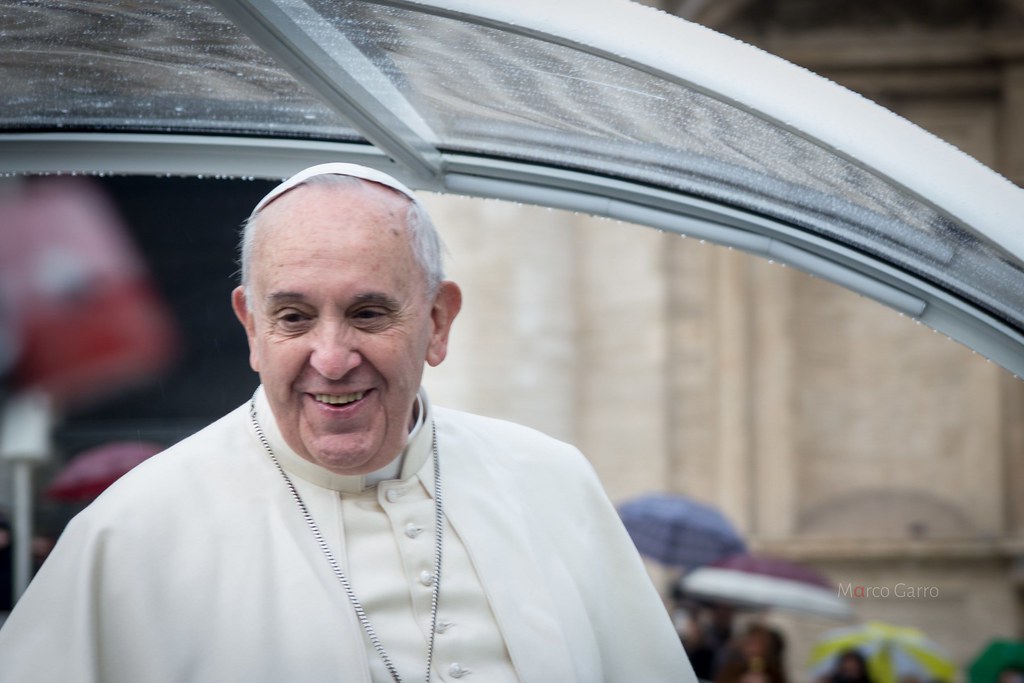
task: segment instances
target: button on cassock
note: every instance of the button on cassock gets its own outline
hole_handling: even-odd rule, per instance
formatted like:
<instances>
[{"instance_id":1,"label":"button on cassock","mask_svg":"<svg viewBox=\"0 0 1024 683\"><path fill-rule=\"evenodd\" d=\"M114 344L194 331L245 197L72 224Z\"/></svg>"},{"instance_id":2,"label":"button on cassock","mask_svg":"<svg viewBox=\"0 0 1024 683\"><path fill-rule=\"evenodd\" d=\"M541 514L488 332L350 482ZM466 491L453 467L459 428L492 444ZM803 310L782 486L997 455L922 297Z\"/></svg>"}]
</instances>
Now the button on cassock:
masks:
<instances>
[{"instance_id":1,"label":"button on cassock","mask_svg":"<svg viewBox=\"0 0 1024 683\"><path fill-rule=\"evenodd\" d=\"M410 523L405 526L404 532L407 537L412 538L416 538L424 529L412 523Z\"/></svg>"},{"instance_id":2,"label":"button on cassock","mask_svg":"<svg viewBox=\"0 0 1024 683\"><path fill-rule=\"evenodd\" d=\"M460 664L461 663L456 662L450 665L449 670L449 674L454 678L461 678L471 673L471 671Z\"/></svg>"},{"instance_id":3,"label":"button on cassock","mask_svg":"<svg viewBox=\"0 0 1024 683\"><path fill-rule=\"evenodd\" d=\"M423 570L419 575L419 582L425 586L431 586L434 582L434 574L427 570Z\"/></svg>"},{"instance_id":4,"label":"button on cassock","mask_svg":"<svg viewBox=\"0 0 1024 683\"><path fill-rule=\"evenodd\" d=\"M405 491L402 489L389 489L385 495L387 501L391 503L395 503L404 495Z\"/></svg>"}]
</instances>

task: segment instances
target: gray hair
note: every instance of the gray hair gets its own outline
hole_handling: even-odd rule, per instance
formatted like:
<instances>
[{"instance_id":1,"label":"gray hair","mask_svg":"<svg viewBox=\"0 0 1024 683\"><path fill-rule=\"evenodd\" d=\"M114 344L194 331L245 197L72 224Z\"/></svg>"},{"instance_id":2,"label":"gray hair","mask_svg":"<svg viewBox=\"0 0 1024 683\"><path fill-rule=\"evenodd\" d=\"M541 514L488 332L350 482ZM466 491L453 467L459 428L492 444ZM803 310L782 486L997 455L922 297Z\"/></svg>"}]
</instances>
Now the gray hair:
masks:
<instances>
[{"instance_id":1,"label":"gray hair","mask_svg":"<svg viewBox=\"0 0 1024 683\"><path fill-rule=\"evenodd\" d=\"M426 277L428 295L433 296L444 278L443 259L443 245L433 222L428 213L419 201L409 201L405 221L416 261L421 267ZM250 282L252 253L255 241L256 227L262 211L256 210L243 223L239 245L240 275L241 285L246 288L247 295ZM336 187L354 187L369 182L355 177L335 174L321 174L310 177L296 186L313 185ZM408 199L404 194L394 191L396 195Z\"/></svg>"}]
</instances>

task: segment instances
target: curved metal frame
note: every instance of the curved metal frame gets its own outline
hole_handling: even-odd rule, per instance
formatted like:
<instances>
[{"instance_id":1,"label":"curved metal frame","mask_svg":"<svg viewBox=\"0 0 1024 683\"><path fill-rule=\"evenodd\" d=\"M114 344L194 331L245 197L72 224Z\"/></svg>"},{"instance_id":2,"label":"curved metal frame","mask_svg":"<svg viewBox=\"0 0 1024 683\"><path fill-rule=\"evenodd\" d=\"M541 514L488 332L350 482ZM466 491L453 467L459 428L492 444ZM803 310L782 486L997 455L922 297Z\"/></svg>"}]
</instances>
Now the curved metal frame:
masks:
<instances>
[{"instance_id":1,"label":"curved metal frame","mask_svg":"<svg viewBox=\"0 0 1024 683\"><path fill-rule=\"evenodd\" d=\"M964 343L1018 375L1024 373L1024 335L977 306L894 265L780 221L737 208L621 179L613 168L599 174L502 159L445 153L420 115L344 36L332 32L330 41L318 41L308 27L317 25L315 12L299 0L211 0L214 4L291 74L358 129L372 145L274 138L149 134L85 133L0 134L0 173L107 173L282 178L305 166L324 161L349 160L381 168L417 189L506 199L590 213L701 238L790 265L875 299ZM689 53L715 47L716 61L694 66L684 56L653 53L650 45L623 45L617 30L548 0L522 0L528 7L507 8L469 0L365 0L370 3L430 13L570 47L648 71L703 92L796 133L888 179L894 185L919 198L942 197L945 211L960 218L1018 258L1024 258L1024 236L1011 228L1024 212L1024 193L983 166L894 115L799 68L695 25L672 25L670 30L686 29ZM854 104L869 120L857 136L840 135L826 118ZM629 6L628 11L656 34L664 28L651 9ZM735 78L755 56L760 76L776 82L768 84ZM955 197L957 183L974 183L984 191L966 199ZM809 94L797 106L772 87ZM905 147L904 155L876 148L896 139ZM919 167L934 169L934 177L920 178ZM593 44L580 42L583 34L594 37ZM582 32L572 30L579 21L587 23ZM914 156L913 164L899 157Z\"/></svg>"},{"instance_id":2,"label":"curved metal frame","mask_svg":"<svg viewBox=\"0 0 1024 683\"><path fill-rule=\"evenodd\" d=\"M871 298L925 324L974 349L1018 376L1024 374L1024 335L958 297L892 265L785 224L735 208L604 176L474 156L441 154L442 176L431 178L417 177L373 145L209 136L58 133L0 135L1 165L21 173L96 173L170 175L282 178L310 164L342 160L365 164L401 176L415 189L508 200L594 214L705 240L787 264Z\"/></svg>"}]
</instances>

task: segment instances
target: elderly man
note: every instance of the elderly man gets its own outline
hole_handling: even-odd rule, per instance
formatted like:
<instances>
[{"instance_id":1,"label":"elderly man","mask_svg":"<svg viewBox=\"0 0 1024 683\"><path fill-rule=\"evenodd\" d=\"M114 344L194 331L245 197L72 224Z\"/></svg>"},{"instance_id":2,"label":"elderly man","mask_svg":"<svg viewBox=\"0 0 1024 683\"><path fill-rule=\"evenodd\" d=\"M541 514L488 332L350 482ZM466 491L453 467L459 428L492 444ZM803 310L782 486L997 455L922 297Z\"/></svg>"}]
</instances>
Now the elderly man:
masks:
<instances>
[{"instance_id":1,"label":"elderly man","mask_svg":"<svg viewBox=\"0 0 1024 683\"><path fill-rule=\"evenodd\" d=\"M630 541L588 464L575 449L521 426L434 407L420 387L423 365L442 363L462 295L456 284L443 280L438 237L414 194L389 176L354 164L326 164L308 169L280 185L259 203L246 225L242 242L243 280L231 302L250 342L250 363L263 382L250 402L127 474L74 520L0 633L0 681L215 682L478 680L566 683L692 681L693 676L674 631Z\"/></svg>"}]
</instances>

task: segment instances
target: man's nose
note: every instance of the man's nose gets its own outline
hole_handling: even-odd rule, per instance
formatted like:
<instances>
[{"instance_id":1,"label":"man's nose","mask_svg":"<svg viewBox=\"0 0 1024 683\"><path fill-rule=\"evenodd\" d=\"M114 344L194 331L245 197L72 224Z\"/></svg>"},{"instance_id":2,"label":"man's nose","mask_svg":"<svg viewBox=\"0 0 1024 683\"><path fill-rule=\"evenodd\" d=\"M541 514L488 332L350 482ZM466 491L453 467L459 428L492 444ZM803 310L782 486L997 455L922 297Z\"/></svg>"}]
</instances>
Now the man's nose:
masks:
<instances>
[{"instance_id":1,"label":"man's nose","mask_svg":"<svg viewBox=\"0 0 1024 683\"><path fill-rule=\"evenodd\" d=\"M310 357L310 364L317 372L327 379L332 380L340 380L351 370L359 365L362 361L361 355L357 348L355 336L351 330L339 325L326 324L319 328L313 335L313 346Z\"/></svg>"}]
</instances>

